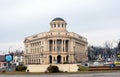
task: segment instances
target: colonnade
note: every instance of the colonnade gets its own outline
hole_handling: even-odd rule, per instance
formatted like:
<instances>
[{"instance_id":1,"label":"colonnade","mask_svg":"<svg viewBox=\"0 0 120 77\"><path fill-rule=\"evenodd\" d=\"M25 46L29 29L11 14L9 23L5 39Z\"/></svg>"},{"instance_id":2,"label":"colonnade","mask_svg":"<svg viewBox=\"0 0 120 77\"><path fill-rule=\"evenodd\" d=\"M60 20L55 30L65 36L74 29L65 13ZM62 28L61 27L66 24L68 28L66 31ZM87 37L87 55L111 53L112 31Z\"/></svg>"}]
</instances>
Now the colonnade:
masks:
<instances>
[{"instance_id":1,"label":"colonnade","mask_svg":"<svg viewBox=\"0 0 120 77\"><path fill-rule=\"evenodd\" d=\"M55 39L57 40L54 39L52 40L48 40L48 51L51 52L68 52L68 49L69 45L68 47L69 43L69 40Z\"/></svg>"}]
</instances>

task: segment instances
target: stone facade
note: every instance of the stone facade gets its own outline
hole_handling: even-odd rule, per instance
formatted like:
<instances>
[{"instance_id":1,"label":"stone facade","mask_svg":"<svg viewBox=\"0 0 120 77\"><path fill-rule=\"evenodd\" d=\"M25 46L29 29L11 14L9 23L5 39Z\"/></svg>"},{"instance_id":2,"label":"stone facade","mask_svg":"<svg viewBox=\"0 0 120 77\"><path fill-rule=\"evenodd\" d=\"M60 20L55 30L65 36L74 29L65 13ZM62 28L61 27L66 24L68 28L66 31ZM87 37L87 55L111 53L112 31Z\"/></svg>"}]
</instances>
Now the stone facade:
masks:
<instances>
[{"instance_id":1,"label":"stone facade","mask_svg":"<svg viewBox=\"0 0 120 77\"><path fill-rule=\"evenodd\" d=\"M78 67L77 64L53 64L54 66L58 66L59 70L63 72L77 72L78 71ZM27 66L27 70L29 70L29 72L46 72L48 67L51 65L49 64L46 64L42 65L29 65Z\"/></svg>"},{"instance_id":2,"label":"stone facade","mask_svg":"<svg viewBox=\"0 0 120 77\"><path fill-rule=\"evenodd\" d=\"M73 32L68 32L66 28L67 24L65 20L61 18L58 17L58 18L53 19L50 23L51 28L49 32L45 32L30 36L25 38L24 42L25 46L24 59L24 63L27 64L54 64L58 63L58 64L67 62L72 63L74 63L82 61L86 61L87 59L87 40L86 38L79 35Z\"/></svg>"}]
</instances>

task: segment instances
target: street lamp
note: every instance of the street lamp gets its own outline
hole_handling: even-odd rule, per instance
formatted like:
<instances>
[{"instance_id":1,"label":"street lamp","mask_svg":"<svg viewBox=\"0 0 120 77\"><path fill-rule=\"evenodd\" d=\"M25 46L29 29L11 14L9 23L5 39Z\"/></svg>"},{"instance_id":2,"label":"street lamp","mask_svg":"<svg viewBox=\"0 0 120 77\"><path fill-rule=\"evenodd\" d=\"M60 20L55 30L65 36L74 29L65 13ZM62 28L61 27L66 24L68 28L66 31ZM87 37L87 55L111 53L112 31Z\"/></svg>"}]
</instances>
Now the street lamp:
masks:
<instances>
[{"instance_id":1,"label":"street lamp","mask_svg":"<svg viewBox=\"0 0 120 77\"><path fill-rule=\"evenodd\" d=\"M9 55L11 53L11 49L12 47L10 45L8 53Z\"/></svg>"}]
</instances>

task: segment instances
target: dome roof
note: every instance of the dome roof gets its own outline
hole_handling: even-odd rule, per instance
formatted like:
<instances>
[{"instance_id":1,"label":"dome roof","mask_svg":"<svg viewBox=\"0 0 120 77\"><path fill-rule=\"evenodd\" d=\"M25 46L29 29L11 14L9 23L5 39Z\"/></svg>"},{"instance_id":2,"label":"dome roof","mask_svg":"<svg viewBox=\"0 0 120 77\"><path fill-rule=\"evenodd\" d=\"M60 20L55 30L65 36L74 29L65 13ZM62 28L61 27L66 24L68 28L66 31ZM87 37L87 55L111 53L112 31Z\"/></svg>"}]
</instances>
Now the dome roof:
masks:
<instances>
[{"instance_id":1,"label":"dome roof","mask_svg":"<svg viewBox=\"0 0 120 77\"><path fill-rule=\"evenodd\" d=\"M65 20L59 17L57 17L52 20L53 21L63 21Z\"/></svg>"}]
</instances>

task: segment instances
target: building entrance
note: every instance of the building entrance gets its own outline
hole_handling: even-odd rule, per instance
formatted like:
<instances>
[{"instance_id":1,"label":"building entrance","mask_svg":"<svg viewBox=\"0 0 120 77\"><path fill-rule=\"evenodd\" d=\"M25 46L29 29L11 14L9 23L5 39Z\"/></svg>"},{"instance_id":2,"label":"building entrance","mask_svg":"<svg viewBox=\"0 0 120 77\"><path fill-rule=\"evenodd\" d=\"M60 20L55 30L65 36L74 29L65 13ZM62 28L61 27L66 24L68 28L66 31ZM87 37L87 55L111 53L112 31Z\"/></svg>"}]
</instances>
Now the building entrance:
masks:
<instances>
[{"instance_id":1,"label":"building entrance","mask_svg":"<svg viewBox=\"0 0 120 77\"><path fill-rule=\"evenodd\" d=\"M50 54L49 59L49 63L52 63L52 56Z\"/></svg>"},{"instance_id":2,"label":"building entrance","mask_svg":"<svg viewBox=\"0 0 120 77\"><path fill-rule=\"evenodd\" d=\"M61 55L58 55L57 58L57 63L61 63Z\"/></svg>"}]
</instances>

